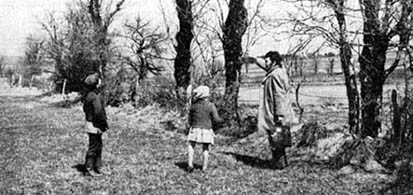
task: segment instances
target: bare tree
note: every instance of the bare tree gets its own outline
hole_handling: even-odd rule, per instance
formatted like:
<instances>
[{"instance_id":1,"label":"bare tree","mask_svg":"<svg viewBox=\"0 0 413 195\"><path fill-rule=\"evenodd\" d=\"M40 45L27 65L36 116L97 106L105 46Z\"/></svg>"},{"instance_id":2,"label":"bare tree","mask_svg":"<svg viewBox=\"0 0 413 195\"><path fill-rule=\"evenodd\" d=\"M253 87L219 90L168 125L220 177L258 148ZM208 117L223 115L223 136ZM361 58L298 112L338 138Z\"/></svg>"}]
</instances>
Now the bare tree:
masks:
<instances>
[{"instance_id":1,"label":"bare tree","mask_svg":"<svg viewBox=\"0 0 413 195\"><path fill-rule=\"evenodd\" d=\"M349 122L351 132L358 133L363 137L369 136L376 137L381 126L380 115L380 111L382 106L383 86L387 77L395 70L399 63L402 51L406 49L407 44L410 40L411 28L407 27L411 24L412 1L395 1L361 0L359 2L361 9L359 10L346 7L347 0L335 0L319 1L312 0L308 1L298 1L304 5L308 6L308 2L323 9L322 5L326 5L328 9L333 11L336 22L332 22L330 15L319 17L314 12L303 10L303 12L307 12L309 17L303 20L296 20L296 23L303 27L301 32L316 32L323 36L330 44L338 46L340 53L340 59L345 78L348 99L349 101ZM360 71L359 76L361 86L360 96L357 89L356 75L352 70L353 66L351 62L352 54L352 43L348 36L353 32L348 29L346 17L351 12L356 12L361 13L362 19L353 17L352 20L357 19L363 26L362 32L363 40L362 50L359 57ZM392 64L386 70L386 56L391 48L397 48L396 57ZM331 24L337 23L337 27L330 28L326 28L326 21ZM313 24L316 19L320 23L325 25ZM398 43L392 41L398 35ZM361 118L361 127L358 126Z\"/></svg>"},{"instance_id":2,"label":"bare tree","mask_svg":"<svg viewBox=\"0 0 413 195\"><path fill-rule=\"evenodd\" d=\"M109 32L109 28L118 12L122 10L122 6L126 0L119 0L116 4L114 11L109 11L105 15L102 10L102 0L89 0L88 9L93 26L96 33L93 37L97 45L96 52L98 55L95 63L97 63L99 67L99 71L104 77L105 68L109 60L108 57L109 57L108 53L110 45ZM107 10L109 10L110 5L109 3Z\"/></svg>"},{"instance_id":3,"label":"bare tree","mask_svg":"<svg viewBox=\"0 0 413 195\"><path fill-rule=\"evenodd\" d=\"M38 75L42 73L42 63L45 57L44 46L44 41L36 38L32 35L27 36L26 45L24 60L25 72L25 76L30 80L29 84L30 88L32 87L33 77L34 75Z\"/></svg>"},{"instance_id":4,"label":"bare tree","mask_svg":"<svg viewBox=\"0 0 413 195\"><path fill-rule=\"evenodd\" d=\"M329 58L328 61L329 65L327 70L328 76L333 76L334 72L335 58L333 57Z\"/></svg>"},{"instance_id":5,"label":"bare tree","mask_svg":"<svg viewBox=\"0 0 413 195\"><path fill-rule=\"evenodd\" d=\"M175 71L174 72L174 76L176 81L177 93L179 98L185 97L185 94L182 94L189 85L191 80L190 75L189 69L191 65L191 46L192 40L194 36L193 31L194 23L193 25L194 20L192 10L192 1L188 0L176 0L178 18L179 20L179 31L176 35L177 44L175 47L176 52L176 56L174 64Z\"/></svg>"},{"instance_id":6,"label":"bare tree","mask_svg":"<svg viewBox=\"0 0 413 195\"><path fill-rule=\"evenodd\" d=\"M3 77L4 76L6 67L5 56L0 56L0 77Z\"/></svg>"},{"instance_id":7,"label":"bare tree","mask_svg":"<svg viewBox=\"0 0 413 195\"><path fill-rule=\"evenodd\" d=\"M304 59L307 58L307 55L304 55L304 51L308 45L311 41L312 37L305 39L299 39L297 44L293 46L292 46L287 50L287 54L284 56L284 60L286 64L287 71L291 74L300 75L300 77L304 76L302 74L305 63L304 64Z\"/></svg>"},{"instance_id":8,"label":"bare tree","mask_svg":"<svg viewBox=\"0 0 413 195\"><path fill-rule=\"evenodd\" d=\"M141 18L137 18L134 24L127 24L125 25L128 32L128 38L131 42L130 48L134 56L125 56L124 58L129 66L134 69L137 74L138 80L142 80L146 78L148 73L158 74L165 69L163 67L159 66L154 63L154 59L158 59L162 58L161 56L164 51L162 46L165 42L169 41L169 37L155 29L151 29L148 22L143 22Z\"/></svg>"},{"instance_id":9,"label":"bare tree","mask_svg":"<svg viewBox=\"0 0 413 195\"><path fill-rule=\"evenodd\" d=\"M96 63L99 55L96 48L98 45L95 41L94 37L96 32L94 29L87 11L88 9L87 5L83 2L80 1L76 3L69 5L68 9L63 18L56 18L51 14L47 22L42 24L49 36L46 49L49 56L54 62L56 75L55 80L56 86L56 90L60 90L63 86L64 80L68 81L66 88L69 91L80 91L82 88L82 81L89 73L99 71L99 63Z\"/></svg>"},{"instance_id":10,"label":"bare tree","mask_svg":"<svg viewBox=\"0 0 413 195\"><path fill-rule=\"evenodd\" d=\"M300 35L305 34L311 34L315 37L323 37L327 45L339 49L341 67L343 71L345 82L349 107L348 111L350 132L357 133L359 132L359 124L360 116L359 111L360 107L359 94L357 87L356 75L352 69L353 65L351 61L352 55L352 44L350 43L349 36L351 35L355 36L350 29L347 28L347 24L346 17L352 9L346 6L346 0L327 0L323 1L315 0L310 0L306 1L299 1L297 8L303 14L298 17L291 13L289 16L295 19L294 31ZM306 9L310 7L315 9ZM322 11L314 11L316 10L324 10ZM326 14L318 14L320 13L328 13Z\"/></svg>"},{"instance_id":11,"label":"bare tree","mask_svg":"<svg viewBox=\"0 0 413 195\"><path fill-rule=\"evenodd\" d=\"M344 75L346 88L349 107L348 114L349 120L349 124L350 132L355 133L359 133L360 107L359 93L357 87L357 83L355 73L350 70L351 66L352 66L351 61L352 56L351 47L349 43L347 32L348 30L346 25L345 8L345 4L346 0L339 0L335 1L331 0L327 0L326 2L329 7L334 11L338 26L338 38L336 42L339 48L339 52L341 65Z\"/></svg>"},{"instance_id":12,"label":"bare tree","mask_svg":"<svg viewBox=\"0 0 413 195\"><path fill-rule=\"evenodd\" d=\"M54 61L55 65L57 90L63 86L63 80L67 80L67 91L80 91L82 88L82 81L86 75L92 72L101 72L102 76L109 61L113 55L112 45L112 41L113 36L108 32L110 26L121 9L124 2L123 0L119 1L116 5L112 5L112 1L105 6L102 5L102 1L98 0L90 0L86 1L78 1L68 5L67 11L62 18L57 18L51 13L48 20L42 23L43 29L48 33L48 37L46 46L48 55ZM107 81L104 78L104 83Z\"/></svg>"},{"instance_id":13,"label":"bare tree","mask_svg":"<svg viewBox=\"0 0 413 195\"><path fill-rule=\"evenodd\" d=\"M367 136L376 137L381 126L381 121L380 116L382 107L383 93L383 86L387 77L392 73L399 64L401 53L408 45L410 39L411 29L407 27L411 25L412 9L413 1L388 1L366 0L360 0L361 10L363 18L363 48L359 59L360 67L361 96L362 106L361 112L362 118L361 135L363 137ZM399 36L397 51L395 60L387 70L386 68L386 58L387 52L392 46L392 40L395 36Z\"/></svg>"},{"instance_id":14,"label":"bare tree","mask_svg":"<svg viewBox=\"0 0 413 195\"><path fill-rule=\"evenodd\" d=\"M226 78L225 93L225 101L228 102L227 107L227 116L231 119L235 119L239 120L238 107L239 79L240 75L240 71L242 63L239 59L243 56L242 47L242 38L247 29L248 19L248 14L247 10L244 5L245 0L231 0L229 4L229 9L228 13L223 29L223 47L225 58L225 74Z\"/></svg>"},{"instance_id":15,"label":"bare tree","mask_svg":"<svg viewBox=\"0 0 413 195\"><path fill-rule=\"evenodd\" d=\"M48 58L54 61L55 73L56 77L54 82L56 84L59 82L59 78L67 78L65 71L66 64L64 58L67 49L65 46L65 36L63 32L64 25L60 22L58 20L53 13L49 13L46 21L41 23L43 29L47 34L45 45L45 52ZM56 85L56 88L63 88L63 85Z\"/></svg>"},{"instance_id":16,"label":"bare tree","mask_svg":"<svg viewBox=\"0 0 413 195\"><path fill-rule=\"evenodd\" d=\"M227 0L202 0L193 2L193 14L194 26L193 33L194 35L191 55L195 64L194 69L200 68L207 72L204 74L209 74L207 69L213 67L222 60L224 61L226 82L225 83L225 109L229 117L234 119L238 117L237 110L239 85L241 81L241 63L239 59L241 56L248 55L249 49L259 41L266 32L260 31L261 25L260 11L263 5L264 0L254 1L254 5L249 7L249 11L245 6L245 0L225 1ZM251 12L250 17L247 11Z\"/></svg>"}]
</instances>

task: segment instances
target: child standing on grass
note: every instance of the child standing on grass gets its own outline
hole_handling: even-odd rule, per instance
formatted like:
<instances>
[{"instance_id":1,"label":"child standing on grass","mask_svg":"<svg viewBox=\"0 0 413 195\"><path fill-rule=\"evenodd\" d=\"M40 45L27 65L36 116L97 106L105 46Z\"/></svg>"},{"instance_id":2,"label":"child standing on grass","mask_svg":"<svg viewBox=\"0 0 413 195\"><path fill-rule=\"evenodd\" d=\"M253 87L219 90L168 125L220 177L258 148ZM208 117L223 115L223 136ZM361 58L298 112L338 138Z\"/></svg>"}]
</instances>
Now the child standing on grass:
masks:
<instances>
[{"instance_id":1,"label":"child standing on grass","mask_svg":"<svg viewBox=\"0 0 413 195\"><path fill-rule=\"evenodd\" d=\"M85 128L89 138L89 142L85 165L87 170L86 175L91 176L98 176L102 174L100 169L102 165L102 151L103 147L102 138L102 133L108 129L108 126L105 109L105 103L103 95L99 89L101 82L98 74L96 73L87 76L84 82L86 87L85 92L82 99L83 105L83 110L85 113L85 117L86 121Z\"/></svg>"},{"instance_id":2,"label":"child standing on grass","mask_svg":"<svg viewBox=\"0 0 413 195\"><path fill-rule=\"evenodd\" d=\"M210 89L206 86L198 86L194 91L194 99L189 111L189 120L190 130L188 136L188 172L192 172L194 169L193 163L194 149L197 144L202 144L203 148L203 162L202 171L205 172L208 166L209 150L210 145L214 143L214 138L213 123L220 123L223 121L219 116L215 105L208 100Z\"/></svg>"}]
</instances>

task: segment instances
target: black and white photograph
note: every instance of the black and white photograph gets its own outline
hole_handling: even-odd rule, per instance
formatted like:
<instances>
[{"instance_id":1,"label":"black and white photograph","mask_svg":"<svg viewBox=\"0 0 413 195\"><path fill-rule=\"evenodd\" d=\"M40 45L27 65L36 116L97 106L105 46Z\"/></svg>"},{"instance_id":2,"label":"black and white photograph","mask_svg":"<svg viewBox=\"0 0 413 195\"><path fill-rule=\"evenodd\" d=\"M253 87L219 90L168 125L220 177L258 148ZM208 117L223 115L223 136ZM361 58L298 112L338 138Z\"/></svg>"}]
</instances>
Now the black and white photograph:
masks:
<instances>
[{"instance_id":1,"label":"black and white photograph","mask_svg":"<svg viewBox=\"0 0 413 195\"><path fill-rule=\"evenodd\" d=\"M413 0L0 0L0 195L168 195L413 195Z\"/></svg>"}]
</instances>

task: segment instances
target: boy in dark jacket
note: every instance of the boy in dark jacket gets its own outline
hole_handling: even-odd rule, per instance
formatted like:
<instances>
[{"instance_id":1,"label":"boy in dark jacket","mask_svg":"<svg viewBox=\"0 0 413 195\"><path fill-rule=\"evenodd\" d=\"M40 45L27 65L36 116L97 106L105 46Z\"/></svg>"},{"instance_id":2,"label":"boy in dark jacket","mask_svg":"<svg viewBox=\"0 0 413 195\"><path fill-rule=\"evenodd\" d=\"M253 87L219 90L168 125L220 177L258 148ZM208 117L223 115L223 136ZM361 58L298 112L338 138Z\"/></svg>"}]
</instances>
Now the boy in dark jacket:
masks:
<instances>
[{"instance_id":1,"label":"boy in dark jacket","mask_svg":"<svg viewBox=\"0 0 413 195\"><path fill-rule=\"evenodd\" d=\"M87 170L86 174L89 176L97 176L101 174L102 159L102 150L103 146L102 139L102 133L108 129L108 126L105 109L105 103L103 95L99 89L101 82L98 73L90 74L84 81L86 88L85 94L82 99L86 122L85 129L88 134L89 139L89 143L88 150L86 156L86 160L85 165Z\"/></svg>"}]
</instances>

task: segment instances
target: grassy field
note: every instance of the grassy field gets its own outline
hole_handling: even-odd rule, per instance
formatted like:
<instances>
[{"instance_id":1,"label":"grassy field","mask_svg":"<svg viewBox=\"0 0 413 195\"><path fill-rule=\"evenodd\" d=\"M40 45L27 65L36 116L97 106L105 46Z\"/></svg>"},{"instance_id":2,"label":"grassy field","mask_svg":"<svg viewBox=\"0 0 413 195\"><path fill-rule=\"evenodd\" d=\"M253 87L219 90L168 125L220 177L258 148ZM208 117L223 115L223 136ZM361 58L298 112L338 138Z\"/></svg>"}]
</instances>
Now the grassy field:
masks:
<instances>
[{"instance_id":1,"label":"grassy field","mask_svg":"<svg viewBox=\"0 0 413 195\"><path fill-rule=\"evenodd\" d=\"M40 97L28 96L17 97L4 95L0 97L0 132L1 146L0 194L161 194L311 194L379 194L393 180L390 175L366 172L355 167L355 171L336 170L312 159L309 150L292 147L288 151L290 166L282 170L276 170L268 167L269 151L268 144L265 136L256 134L240 139L236 139L219 135L211 152L210 168L205 174L198 170L192 173L186 173L186 146L185 135L176 130L183 127L165 128L165 121L182 121L177 112L160 108L156 105L138 109L127 107L107 109L111 128L104 136L104 149L103 153L104 169L111 174L96 178L84 177L81 171L87 144L86 133L82 130L83 113L80 105L65 107ZM199 168L201 163L200 148L197 147L195 161Z\"/></svg>"}]
</instances>

